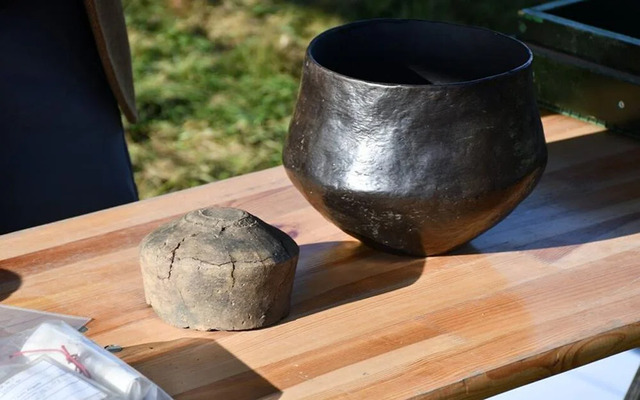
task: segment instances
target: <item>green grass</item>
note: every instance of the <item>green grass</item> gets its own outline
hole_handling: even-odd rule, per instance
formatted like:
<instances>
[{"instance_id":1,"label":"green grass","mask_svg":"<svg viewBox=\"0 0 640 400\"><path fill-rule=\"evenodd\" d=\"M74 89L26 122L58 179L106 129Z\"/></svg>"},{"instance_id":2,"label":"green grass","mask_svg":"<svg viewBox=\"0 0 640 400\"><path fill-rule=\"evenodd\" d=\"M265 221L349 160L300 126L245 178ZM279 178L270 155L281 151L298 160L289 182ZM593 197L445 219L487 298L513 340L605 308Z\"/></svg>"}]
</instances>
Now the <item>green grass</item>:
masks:
<instances>
[{"instance_id":1,"label":"green grass","mask_svg":"<svg viewBox=\"0 0 640 400\"><path fill-rule=\"evenodd\" d=\"M330 27L352 20L379 17L404 17L454 21L485 26L508 32L515 32L516 10L541 1L534 0L490 1L456 0L377 0L288 0L125 0L124 4L132 49L134 75L140 119L139 123L126 125L127 137L141 198L145 198L280 164L282 147L295 101L305 49L311 38Z\"/></svg>"}]
</instances>

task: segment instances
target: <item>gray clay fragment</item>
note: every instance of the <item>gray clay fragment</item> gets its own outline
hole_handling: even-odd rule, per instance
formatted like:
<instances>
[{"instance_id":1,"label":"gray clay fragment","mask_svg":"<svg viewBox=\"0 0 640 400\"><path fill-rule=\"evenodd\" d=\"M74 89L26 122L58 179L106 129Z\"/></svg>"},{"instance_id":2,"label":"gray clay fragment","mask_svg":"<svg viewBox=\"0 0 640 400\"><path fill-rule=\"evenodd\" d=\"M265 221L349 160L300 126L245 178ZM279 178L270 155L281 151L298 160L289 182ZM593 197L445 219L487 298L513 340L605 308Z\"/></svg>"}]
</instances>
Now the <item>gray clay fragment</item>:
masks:
<instances>
[{"instance_id":1,"label":"gray clay fragment","mask_svg":"<svg viewBox=\"0 0 640 400\"><path fill-rule=\"evenodd\" d=\"M140 251L140 258L146 301L164 321L174 326L199 330L244 330L273 325L288 314L292 287L299 251L297 244L287 234L244 211L232 208L219 208L215 207L193 211L178 219L160 227L142 240Z\"/></svg>"}]
</instances>

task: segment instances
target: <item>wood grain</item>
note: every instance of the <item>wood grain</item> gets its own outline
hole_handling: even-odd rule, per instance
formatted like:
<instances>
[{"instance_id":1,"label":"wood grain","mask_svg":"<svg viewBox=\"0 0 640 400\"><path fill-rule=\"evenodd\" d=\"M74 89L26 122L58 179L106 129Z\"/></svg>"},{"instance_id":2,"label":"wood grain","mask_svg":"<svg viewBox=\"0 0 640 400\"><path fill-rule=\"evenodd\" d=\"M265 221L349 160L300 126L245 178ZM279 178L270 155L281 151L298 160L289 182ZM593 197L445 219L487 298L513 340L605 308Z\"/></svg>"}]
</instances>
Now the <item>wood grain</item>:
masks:
<instances>
[{"instance_id":1,"label":"wood grain","mask_svg":"<svg viewBox=\"0 0 640 400\"><path fill-rule=\"evenodd\" d=\"M576 120L552 114L543 118L549 149L549 165L539 186L505 221L450 255L420 259L393 256L366 248L324 220L290 184L280 167L0 237L0 297L5 304L94 317L87 334L101 345L116 343L125 348L119 355L179 399L330 398L371 398L480 399L640 345L640 190L640 143ZM177 329L162 323L145 304L136 249L142 237L162 223L195 209L211 205L241 207L289 233L301 247L290 316L282 323L264 330L240 332L198 332Z\"/></svg>"}]
</instances>

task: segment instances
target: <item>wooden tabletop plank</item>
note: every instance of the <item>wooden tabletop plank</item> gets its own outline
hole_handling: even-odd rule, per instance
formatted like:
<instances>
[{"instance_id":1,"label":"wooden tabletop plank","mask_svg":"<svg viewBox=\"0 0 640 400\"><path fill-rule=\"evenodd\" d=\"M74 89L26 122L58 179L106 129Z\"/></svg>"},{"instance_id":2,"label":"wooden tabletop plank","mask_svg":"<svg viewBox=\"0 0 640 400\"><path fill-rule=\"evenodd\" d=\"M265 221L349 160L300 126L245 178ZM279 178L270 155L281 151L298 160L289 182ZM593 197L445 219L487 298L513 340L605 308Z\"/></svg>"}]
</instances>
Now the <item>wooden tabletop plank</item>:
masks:
<instances>
[{"instance_id":1,"label":"wooden tabletop plank","mask_svg":"<svg viewBox=\"0 0 640 400\"><path fill-rule=\"evenodd\" d=\"M603 132L602 128L558 115L547 115L543 119L549 150L549 165L538 187L506 220L452 254L424 259L393 256L369 249L325 221L290 184L282 168L275 168L0 237L0 276L13 277L11 282L0 282L0 298L3 303L55 312L91 316L88 335L102 345L114 343L125 347L119 355L179 399L323 398L482 398L640 345L640 168L640 144L632 139ZM191 210L213 204L243 208L289 233L302 248L293 293L291 315L279 325L255 331L237 332L198 332L174 328L162 323L145 303L136 249L143 236L161 224Z\"/></svg>"}]
</instances>

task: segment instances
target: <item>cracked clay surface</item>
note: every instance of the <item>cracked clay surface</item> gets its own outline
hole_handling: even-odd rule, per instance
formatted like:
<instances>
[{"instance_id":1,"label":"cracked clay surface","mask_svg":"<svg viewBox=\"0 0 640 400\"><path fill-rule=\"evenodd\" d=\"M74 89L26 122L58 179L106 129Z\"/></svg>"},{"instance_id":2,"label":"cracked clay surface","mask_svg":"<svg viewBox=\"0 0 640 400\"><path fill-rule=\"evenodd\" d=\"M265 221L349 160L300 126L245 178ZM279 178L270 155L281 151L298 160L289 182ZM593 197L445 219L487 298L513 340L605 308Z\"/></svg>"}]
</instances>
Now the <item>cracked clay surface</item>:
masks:
<instances>
[{"instance_id":1,"label":"cracked clay surface","mask_svg":"<svg viewBox=\"0 0 640 400\"><path fill-rule=\"evenodd\" d=\"M231 208L209 208L194 211L157 229L145 238L141 245L140 258L147 301L161 318L172 325L202 330L221 329L227 330L250 329L273 324L288 313L291 291L299 250L297 245L287 234L244 211Z\"/></svg>"}]
</instances>

